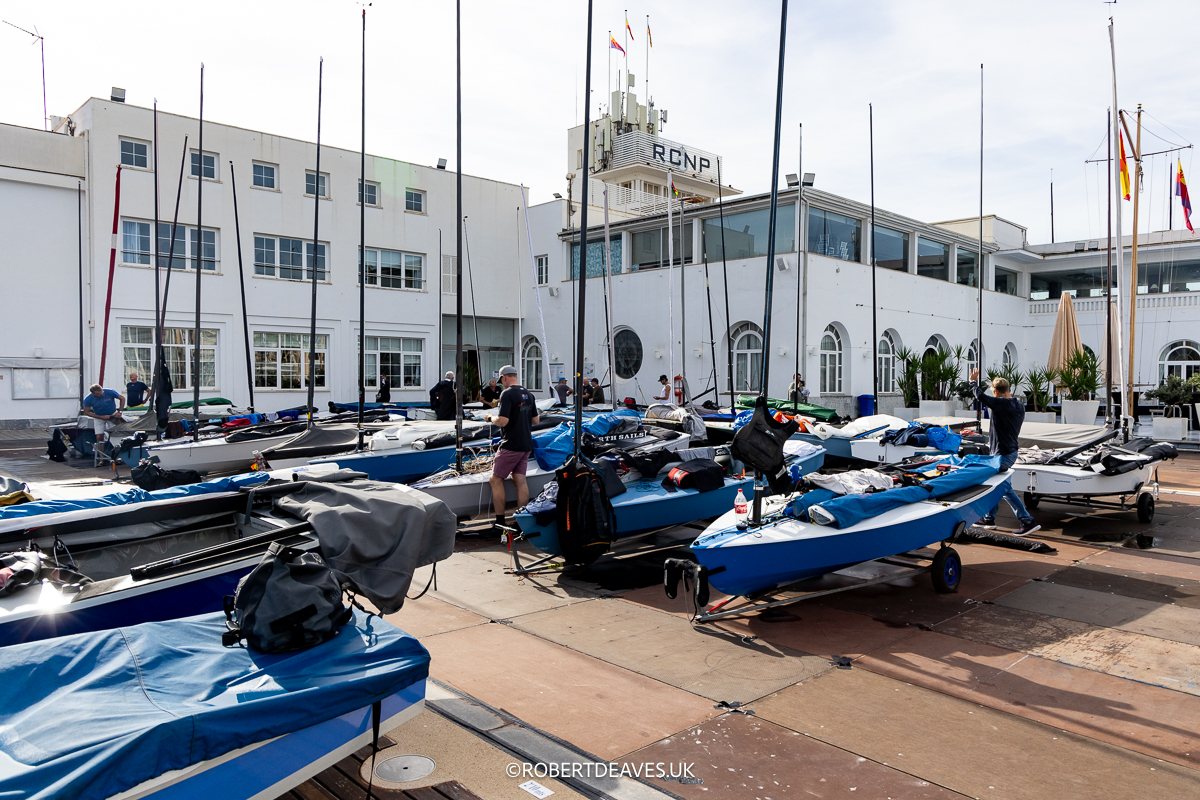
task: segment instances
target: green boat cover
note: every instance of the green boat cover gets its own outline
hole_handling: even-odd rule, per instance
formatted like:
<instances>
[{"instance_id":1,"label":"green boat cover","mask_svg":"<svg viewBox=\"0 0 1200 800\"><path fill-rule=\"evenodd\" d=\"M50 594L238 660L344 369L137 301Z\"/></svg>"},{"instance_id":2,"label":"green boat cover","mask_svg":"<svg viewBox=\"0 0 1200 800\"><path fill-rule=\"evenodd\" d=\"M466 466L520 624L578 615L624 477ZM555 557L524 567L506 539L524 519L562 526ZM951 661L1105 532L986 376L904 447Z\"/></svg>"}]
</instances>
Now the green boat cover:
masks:
<instances>
[{"instance_id":1,"label":"green boat cover","mask_svg":"<svg viewBox=\"0 0 1200 800\"><path fill-rule=\"evenodd\" d=\"M214 397L210 398L202 398L199 402L200 406L211 405L233 405L232 401L222 397ZM194 404L192 400L188 400L172 403L171 409L191 408ZM142 405L136 406L129 406L127 410L148 410L147 404L143 403Z\"/></svg>"},{"instance_id":2,"label":"green boat cover","mask_svg":"<svg viewBox=\"0 0 1200 800\"><path fill-rule=\"evenodd\" d=\"M812 417L821 421L830 422L839 418L837 412L832 409L815 405L803 403L795 404L796 413ZM792 401L783 399L767 398L768 407L772 409L792 413L793 405ZM753 409L757 395L737 395L736 408L741 409Z\"/></svg>"}]
</instances>

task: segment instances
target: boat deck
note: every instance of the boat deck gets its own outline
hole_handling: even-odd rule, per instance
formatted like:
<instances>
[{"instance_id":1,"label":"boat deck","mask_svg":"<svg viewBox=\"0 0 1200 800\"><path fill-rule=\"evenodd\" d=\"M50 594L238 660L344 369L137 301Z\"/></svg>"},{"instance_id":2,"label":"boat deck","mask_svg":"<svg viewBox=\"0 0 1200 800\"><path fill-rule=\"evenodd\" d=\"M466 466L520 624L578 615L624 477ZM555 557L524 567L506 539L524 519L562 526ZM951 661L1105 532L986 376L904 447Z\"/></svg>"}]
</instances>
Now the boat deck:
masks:
<instances>
[{"instance_id":1,"label":"boat deck","mask_svg":"<svg viewBox=\"0 0 1200 800\"><path fill-rule=\"evenodd\" d=\"M339 762L285 795L280 796L279 800L357 800L366 797L369 788L373 797L383 800L484 800L457 780L444 781L437 784L406 789L395 789L367 784L362 780L361 773L364 762L371 757L372 747L366 747ZM396 742L381 734L378 745L381 752L387 748L396 746Z\"/></svg>"},{"instance_id":2,"label":"boat deck","mask_svg":"<svg viewBox=\"0 0 1200 800\"><path fill-rule=\"evenodd\" d=\"M1029 537L1057 549L1047 555L980 544L957 545L965 566L958 594L936 595L926 575L808 600L775 615L734 618L698 628L689 622L689 599L668 600L662 592L661 560L669 551L569 572L516 578L505 573L510 554L476 524L463 524L454 556L438 565L436 587L388 619L420 639L433 655L426 711L388 734L400 752L426 756L438 765L428 777L375 797L450 798L449 781L487 799L534 797L505 772L510 764L611 762L632 772L639 764L688 765L696 783L653 777L534 779L558 798L908 798L1179 798L1200 796L1200 453L1185 453L1158 468L1162 490L1153 524L1138 524L1136 514L1063 506L1046 499L1033 514L1044 529ZM365 797L349 759L288 794L289 798ZM14 462L33 458L0 458L0 471L34 477ZM998 524L1016 528L1016 521L1003 503ZM74 475L91 472L41 461L41 465ZM420 570L411 594L425 587L430 570ZM829 585L854 578L834 575Z\"/></svg>"}]
</instances>

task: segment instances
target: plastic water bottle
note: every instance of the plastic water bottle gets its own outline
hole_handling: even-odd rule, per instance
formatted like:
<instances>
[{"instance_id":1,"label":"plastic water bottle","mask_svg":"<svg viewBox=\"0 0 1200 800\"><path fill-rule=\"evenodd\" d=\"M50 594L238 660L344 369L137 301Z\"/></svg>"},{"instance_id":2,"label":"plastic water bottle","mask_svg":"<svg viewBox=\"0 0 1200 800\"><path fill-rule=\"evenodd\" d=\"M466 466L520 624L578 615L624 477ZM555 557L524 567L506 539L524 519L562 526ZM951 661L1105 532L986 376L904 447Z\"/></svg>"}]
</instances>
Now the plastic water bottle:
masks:
<instances>
[{"instance_id":1,"label":"plastic water bottle","mask_svg":"<svg viewBox=\"0 0 1200 800\"><path fill-rule=\"evenodd\" d=\"M747 499L740 488L735 498L734 507L736 521L739 526L745 525L748 518L749 511Z\"/></svg>"}]
</instances>

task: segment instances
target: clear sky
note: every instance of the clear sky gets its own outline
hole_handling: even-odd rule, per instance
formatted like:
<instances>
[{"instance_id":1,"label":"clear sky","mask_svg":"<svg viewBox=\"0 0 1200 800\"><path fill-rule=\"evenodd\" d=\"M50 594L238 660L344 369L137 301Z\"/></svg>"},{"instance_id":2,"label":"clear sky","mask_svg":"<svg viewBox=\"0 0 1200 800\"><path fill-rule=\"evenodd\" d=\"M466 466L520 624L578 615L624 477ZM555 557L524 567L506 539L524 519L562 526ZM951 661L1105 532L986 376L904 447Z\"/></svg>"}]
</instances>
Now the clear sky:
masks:
<instances>
[{"instance_id":1,"label":"clear sky","mask_svg":"<svg viewBox=\"0 0 1200 800\"><path fill-rule=\"evenodd\" d=\"M1144 104L1146 128L1172 144L1144 135L1146 153L1200 138L1200 100L1190 33L1200 28L1200 4L1192 0L1011 0L1003 3L948 0L793 2L788 19L781 172L796 172L799 122L804 124L804 170L816 173L817 188L869 202L867 105L874 103L877 205L927 222L974 215L979 209L979 64L984 62L986 99L984 209L1029 227L1030 242L1049 241L1049 177L1054 169L1056 239L1098 238L1104 234L1104 171L1084 159L1103 156L1104 121L1111 98L1107 19L1115 16L1120 105L1129 111ZM129 102L195 116L199 63L206 62L206 118L308 140L315 138L317 58L325 56L324 142L357 150L360 130L360 4L352 0L176 3L0 2L0 18L45 35L49 114L66 115L90 96L108 97L112 85L124 87ZM634 33L628 60L643 98L646 58L646 14L655 37L649 65L651 95L670 115L663 135L725 157L726 182L750 193L769 188L779 21L776 1L595 2L593 40L593 109L606 98L609 29L621 43L625 8ZM581 0L463 0L464 171L531 186L533 203L565 190L565 130L582 119L586 3ZM431 165L444 156L454 169L454 5L447 0L419 3L381 0L368 9L367 139L369 152ZM40 51L24 33L0 24L0 122L42 127ZM1141 229L1166 227L1169 157L1147 157ZM1193 185L1192 150L1184 150L1183 167Z\"/></svg>"}]
</instances>

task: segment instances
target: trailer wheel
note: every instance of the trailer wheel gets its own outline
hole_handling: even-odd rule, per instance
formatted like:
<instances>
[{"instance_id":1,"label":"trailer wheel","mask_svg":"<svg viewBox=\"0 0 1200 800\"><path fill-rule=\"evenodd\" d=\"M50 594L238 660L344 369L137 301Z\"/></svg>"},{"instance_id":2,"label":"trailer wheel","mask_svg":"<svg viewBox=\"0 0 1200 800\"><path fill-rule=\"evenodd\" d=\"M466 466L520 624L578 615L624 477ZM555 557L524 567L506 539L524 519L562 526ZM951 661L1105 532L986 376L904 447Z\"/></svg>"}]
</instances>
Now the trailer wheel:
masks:
<instances>
[{"instance_id":1,"label":"trailer wheel","mask_svg":"<svg viewBox=\"0 0 1200 800\"><path fill-rule=\"evenodd\" d=\"M1028 510L1033 510L1037 509L1040 503L1040 496L1039 496L1027 491L1023 493L1023 500L1024 504Z\"/></svg>"},{"instance_id":2,"label":"trailer wheel","mask_svg":"<svg viewBox=\"0 0 1200 800\"><path fill-rule=\"evenodd\" d=\"M1147 492L1139 495L1137 502L1137 513L1139 521L1143 523L1152 523L1155 513L1155 502L1153 496Z\"/></svg>"},{"instance_id":3,"label":"trailer wheel","mask_svg":"<svg viewBox=\"0 0 1200 800\"><path fill-rule=\"evenodd\" d=\"M931 569L931 575L934 588L939 593L952 593L957 591L960 583L962 567L960 557L952 547L942 547L935 555Z\"/></svg>"}]
</instances>

